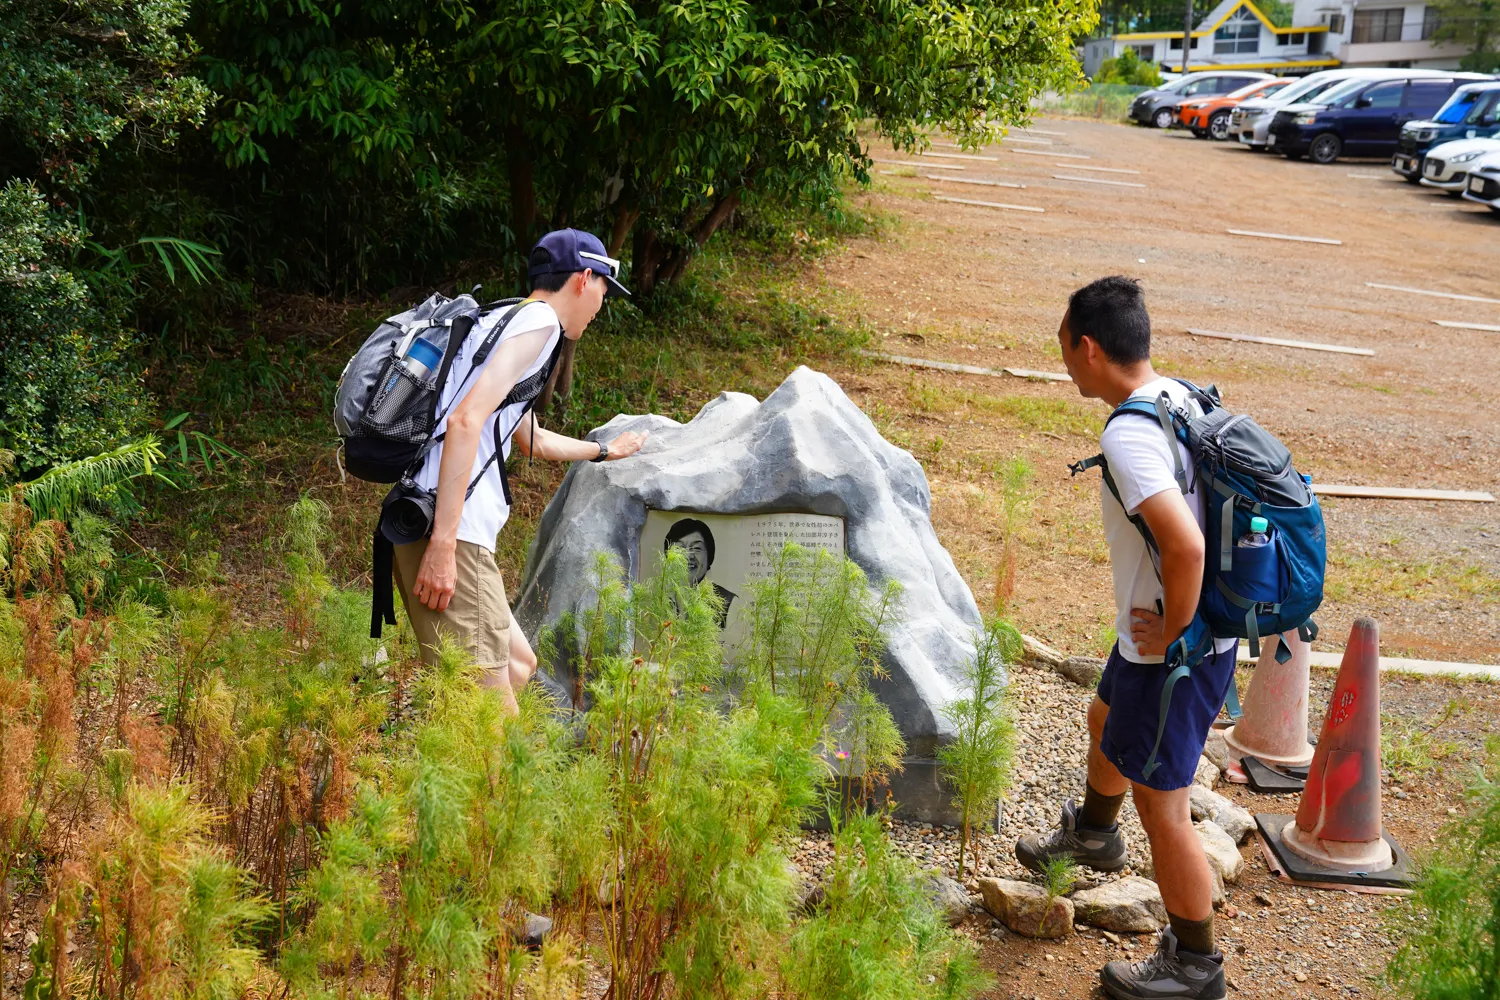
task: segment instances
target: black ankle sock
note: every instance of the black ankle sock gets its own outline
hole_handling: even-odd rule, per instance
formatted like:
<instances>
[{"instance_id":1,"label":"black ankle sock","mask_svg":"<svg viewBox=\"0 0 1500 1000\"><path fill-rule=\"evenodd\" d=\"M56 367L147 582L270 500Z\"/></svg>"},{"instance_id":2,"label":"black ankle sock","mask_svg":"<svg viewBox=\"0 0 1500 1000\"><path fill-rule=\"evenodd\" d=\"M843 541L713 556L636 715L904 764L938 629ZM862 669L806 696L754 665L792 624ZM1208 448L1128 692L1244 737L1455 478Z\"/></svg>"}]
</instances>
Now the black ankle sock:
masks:
<instances>
[{"instance_id":1,"label":"black ankle sock","mask_svg":"<svg viewBox=\"0 0 1500 1000\"><path fill-rule=\"evenodd\" d=\"M1177 939L1180 950L1207 955L1215 954L1213 924L1214 920L1212 912L1206 919L1194 921L1169 913L1169 919L1172 930Z\"/></svg>"},{"instance_id":2,"label":"black ankle sock","mask_svg":"<svg viewBox=\"0 0 1500 1000\"><path fill-rule=\"evenodd\" d=\"M1124 799L1124 793L1112 796L1105 796L1086 783L1084 802L1078 814L1078 822L1080 826L1098 830L1107 830L1115 825Z\"/></svg>"}]
</instances>

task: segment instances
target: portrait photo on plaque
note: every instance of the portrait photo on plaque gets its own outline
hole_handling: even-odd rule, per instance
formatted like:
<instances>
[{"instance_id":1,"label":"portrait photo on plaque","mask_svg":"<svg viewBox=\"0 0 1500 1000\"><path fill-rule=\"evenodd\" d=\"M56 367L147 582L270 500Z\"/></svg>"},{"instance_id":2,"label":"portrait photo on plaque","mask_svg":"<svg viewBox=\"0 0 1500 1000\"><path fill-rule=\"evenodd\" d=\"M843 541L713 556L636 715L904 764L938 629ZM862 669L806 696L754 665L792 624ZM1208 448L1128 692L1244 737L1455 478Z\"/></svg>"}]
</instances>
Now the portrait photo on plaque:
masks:
<instances>
[{"instance_id":1,"label":"portrait photo on plaque","mask_svg":"<svg viewBox=\"0 0 1500 1000\"><path fill-rule=\"evenodd\" d=\"M745 630L744 612L750 599L750 583L769 577L773 561L789 539L811 552L825 551L840 559L844 554L844 522L840 517L807 513L787 512L746 515L732 515L677 511L648 510L640 541L640 572L643 580L660 572L666 551L675 546L681 549L687 562L690 582L695 585L706 579L724 603L720 625L727 651L737 646Z\"/></svg>"}]
</instances>

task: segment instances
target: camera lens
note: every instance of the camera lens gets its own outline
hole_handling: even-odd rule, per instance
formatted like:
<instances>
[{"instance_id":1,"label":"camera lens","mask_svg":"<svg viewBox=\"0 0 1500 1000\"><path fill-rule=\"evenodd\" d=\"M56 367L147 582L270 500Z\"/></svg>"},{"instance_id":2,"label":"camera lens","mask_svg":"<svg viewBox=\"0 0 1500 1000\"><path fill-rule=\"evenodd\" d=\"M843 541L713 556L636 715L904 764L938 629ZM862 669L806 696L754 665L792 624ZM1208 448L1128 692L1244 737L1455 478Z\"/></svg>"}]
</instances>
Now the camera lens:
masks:
<instances>
[{"instance_id":1,"label":"camera lens","mask_svg":"<svg viewBox=\"0 0 1500 1000\"><path fill-rule=\"evenodd\" d=\"M402 495L391 498L385 505L381 523L382 534L393 544L406 544L424 539L430 531L435 511L435 496L417 488L403 490Z\"/></svg>"}]
</instances>

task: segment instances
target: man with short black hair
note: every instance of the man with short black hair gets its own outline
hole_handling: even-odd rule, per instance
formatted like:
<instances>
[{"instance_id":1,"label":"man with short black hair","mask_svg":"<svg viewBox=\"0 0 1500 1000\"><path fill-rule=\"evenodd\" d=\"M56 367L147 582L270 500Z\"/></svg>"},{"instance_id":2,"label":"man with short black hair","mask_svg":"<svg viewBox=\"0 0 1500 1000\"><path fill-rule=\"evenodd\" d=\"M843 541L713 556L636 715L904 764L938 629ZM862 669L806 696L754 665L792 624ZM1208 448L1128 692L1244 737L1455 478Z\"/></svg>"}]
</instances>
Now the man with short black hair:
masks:
<instances>
[{"instance_id":1,"label":"man with short black hair","mask_svg":"<svg viewBox=\"0 0 1500 1000\"><path fill-rule=\"evenodd\" d=\"M1212 896L1213 875L1190 817L1189 792L1209 729L1233 680L1236 644L1233 639L1214 640L1213 648L1175 685L1163 710L1167 650L1194 622L1203 578L1205 498L1199 494L1188 450L1155 421L1127 414L1106 423L1100 442L1112 486L1101 489L1103 525L1110 551L1118 637L1088 712L1090 739L1085 797L1081 807L1071 799L1064 805L1059 827L1049 833L1021 838L1016 846L1017 859L1033 870L1060 856L1107 873L1125 867L1128 853L1116 819L1129 789L1150 843L1155 876L1170 921L1152 958L1133 963L1113 961L1100 970L1104 989L1117 1000L1164 998L1218 1000L1226 996L1222 955L1214 947ZM1116 275L1098 280L1074 292L1057 334L1064 362L1081 395L1117 406L1132 397L1154 400L1165 394L1170 406L1200 413L1184 384L1157 375L1150 362L1150 323L1139 284ZM1185 495L1175 475L1180 463L1190 483ZM1150 532L1156 551L1149 548L1137 523Z\"/></svg>"},{"instance_id":2,"label":"man with short black hair","mask_svg":"<svg viewBox=\"0 0 1500 1000\"><path fill-rule=\"evenodd\" d=\"M608 297L630 294L617 279L620 265L593 234L570 229L548 233L533 247L528 262L532 294L510 315L504 310L489 313L476 324L456 353L439 408L448 414L433 431L436 443L415 478L419 487L437 493L431 533L427 539L394 547L394 575L425 660L433 661L442 631L465 646L482 669L481 682L497 691L509 712L516 712L515 692L530 679L537 659L523 633L512 625L503 582L492 553L511 509L503 468L513 440L524 455L559 461L603 461L625 458L640 450L646 435L626 432L607 444L574 439L541 428L530 405L563 338L578 340ZM497 322L509 315L502 336L472 378L468 376L473 352Z\"/></svg>"},{"instance_id":3,"label":"man with short black hair","mask_svg":"<svg viewBox=\"0 0 1500 1000\"><path fill-rule=\"evenodd\" d=\"M706 523L696 518L683 518L674 522L667 532L663 546L664 551L677 547L683 551L687 563L689 584L695 587L705 579L714 562L716 546L713 534ZM725 628L730 606L738 595L714 581L711 585L721 602L718 623L721 630Z\"/></svg>"}]
</instances>

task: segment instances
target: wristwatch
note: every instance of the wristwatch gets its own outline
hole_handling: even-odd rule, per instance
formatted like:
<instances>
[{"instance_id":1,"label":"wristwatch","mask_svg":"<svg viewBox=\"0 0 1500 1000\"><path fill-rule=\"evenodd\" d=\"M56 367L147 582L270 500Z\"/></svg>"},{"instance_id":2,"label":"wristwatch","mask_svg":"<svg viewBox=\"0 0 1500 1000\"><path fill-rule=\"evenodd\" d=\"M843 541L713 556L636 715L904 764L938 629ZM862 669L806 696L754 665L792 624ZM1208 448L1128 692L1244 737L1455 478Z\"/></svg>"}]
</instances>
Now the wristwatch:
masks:
<instances>
[{"instance_id":1,"label":"wristwatch","mask_svg":"<svg viewBox=\"0 0 1500 1000\"><path fill-rule=\"evenodd\" d=\"M599 450L598 456L589 461L596 463L607 461L608 456L608 445L601 441L598 442Z\"/></svg>"}]
</instances>

